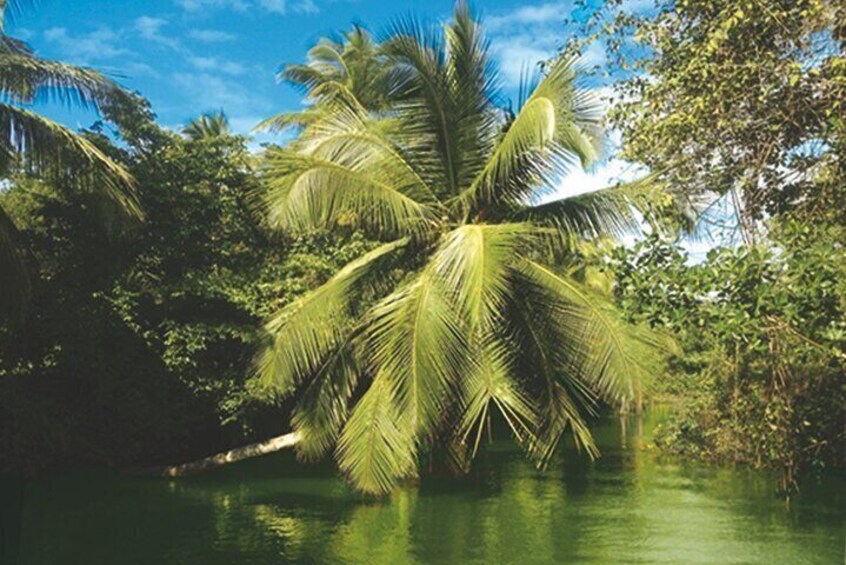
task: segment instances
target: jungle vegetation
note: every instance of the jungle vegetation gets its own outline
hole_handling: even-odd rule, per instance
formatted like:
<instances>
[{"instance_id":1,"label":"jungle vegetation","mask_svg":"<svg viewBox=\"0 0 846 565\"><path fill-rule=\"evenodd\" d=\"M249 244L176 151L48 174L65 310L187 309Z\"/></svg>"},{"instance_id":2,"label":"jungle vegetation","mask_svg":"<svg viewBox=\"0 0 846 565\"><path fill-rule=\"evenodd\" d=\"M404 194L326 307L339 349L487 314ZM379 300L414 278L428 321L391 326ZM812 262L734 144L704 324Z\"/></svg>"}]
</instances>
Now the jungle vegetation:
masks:
<instances>
[{"instance_id":1,"label":"jungle vegetation","mask_svg":"<svg viewBox=\"0 0 846 565\"><path fill-rule=\"evenodd\" d=\"M590 422L602 410L639 411L660 400L674 402L675 414L658 439L660 448L685 456L781 469L783 489L794 488L801 473L843 464L846 369L843 110L846 70L842 6L833 1L772 2L661 0L649 15L629 15L625 3L609 0L561 55L541 65L517 106L505 106L482 26L463 2L442 27L403 19L377 38L361 26L312 47L304 63L287 65L279 78L302 89L310 101L302 110L267 118L259 127L293 133L291 141L250 152L246 137L232 133L223 112L201 115L177 133L158 126L150 104L94 71L38 58L24 43L2 34L0 69L4 187L0 189L0 469L24 474L94 465L125 467L177 463L293 430L298 454L307 461L333 456L355 489L383 494L435 464L465 472L488 436L506 432L543 468L564 437L595 458ZM600 160L608 127L622 131L622 156L651 172L637 181L565 199L551 200L548 190L568 171ZM577 58L580 48L597 39L608 45L619 96L607 118ZM77 133L20 107L43 96L98 108L103 120ZM727 233L733 221L741 238L718 240L704 262L692 264L678 246L688 238ZM712 202L730 202L731 214L716 214ZM620 236L643 234L635 245L619 246Z\"/></svg>"}]
</instances>

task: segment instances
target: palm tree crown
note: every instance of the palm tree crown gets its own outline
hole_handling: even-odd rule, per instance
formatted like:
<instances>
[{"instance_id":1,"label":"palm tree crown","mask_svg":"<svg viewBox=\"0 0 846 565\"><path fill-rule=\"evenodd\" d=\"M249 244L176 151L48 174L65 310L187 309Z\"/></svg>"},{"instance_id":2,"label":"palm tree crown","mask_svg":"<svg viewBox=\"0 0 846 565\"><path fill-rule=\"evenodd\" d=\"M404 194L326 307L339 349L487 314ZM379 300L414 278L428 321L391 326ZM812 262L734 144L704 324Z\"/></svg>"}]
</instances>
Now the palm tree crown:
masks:
<instances>
[{"instance_id":1,"label":"palm tree crown","mask_svg":"<svg viewBox=\"0 0 846 565\"><path fill-rule=\"evenodd\" d=\"M497 109L497 79L481 28L461 2L441 34L408 20L397 24L382 44L370 49L371 65L381 65L393 89L389 96L363 100L353 87L321 91L324 75L310 81L313 103L298 121L289 115L279 123L299 125L299 136L285 147L266 151L267 202L270 221L284 231L355 226L384 242L348 265L323 286L284 308L266 326L272 341L257 362L260 381L283 394L300 391L293 418L302 456L315 459L335 446L339 465L357 488L370 493L386 493L402 479L415 476L419 456L437 442L463 466L472 457L492 416L507 422L515 437L541 464L549 458L563 433L570 428L579 447L597 453L582 414L600 398L619 403L631 399L655 357L649 335L621 323L607 306L607 300L555 269L556 260L576 241L638 227L625 189L613 189L535 206L539 194L571 166L586 166L597 159L601 136L601 113L591 94L577 88L573 60L555 60L513 117Z\"/></svg>"},{"instance_id":2,"label":"palm tree crown","mask_svg":"<svg viewBox=\"0 0 846 565\"><path fill-rule=\"evenodd\" d=\"M188 123L182 130L183 134L192 140L211 139L225 136L229 134L231 130L228 118L222 110L217 112L209 113L204 114Z\"/></svg>"}]
</instances>

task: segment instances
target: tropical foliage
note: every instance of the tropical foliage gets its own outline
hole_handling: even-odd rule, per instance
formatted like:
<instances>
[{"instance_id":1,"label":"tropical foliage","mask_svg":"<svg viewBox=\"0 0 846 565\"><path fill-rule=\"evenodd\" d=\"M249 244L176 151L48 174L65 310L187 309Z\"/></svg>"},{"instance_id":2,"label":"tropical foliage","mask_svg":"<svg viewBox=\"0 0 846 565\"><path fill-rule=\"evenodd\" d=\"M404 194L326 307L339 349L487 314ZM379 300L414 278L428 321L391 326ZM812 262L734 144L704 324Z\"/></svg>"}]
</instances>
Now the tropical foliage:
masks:
<instances>
[{"instance_id":1,"label":"tropical foliage","mask_svg":"<svg viewBox=\"0 0 846 565\"><path fill-rule=\"evenodd\" d=\"M26 317L14 325L0 323L0 472L32 473L78 465L138 466L178 462L287 431L288 421L278 415L285 408L257 401L245 383L262 318L328 279L346 262L371 248L361 236L337 237L317 232L286 239L273 234L250 203L259 183L245 138L231 135L203 136L195 140L160 129L142 99L128 106L109 106L105 109L121 127L122 141L118 149L106 135L86 131L86 139L129 171L136 181L146 221L111 235L97 208L89 206L85 194L66 192L49 182L16 175L0 195L0 204L17 227L18 239L32 277L32 298Z\"/></svg>"},{"instance_id":2,"label":"tropical foliage","mask_svg":"<svg viewBox=\"0 0 846 565\"><path fill-rule=\"evenodd\" d=\"M667 450L696 458L780 469L782 490L794 490L799 474L845 464L846 443L843 414L846 386L846 254L843 244L845 235L843 226L809 226L785 219L770 230L780 250L761 245L748 248L714 250L702 264L687 265L687 255L657 239L647 240L630 250L619 249L616 256L617 294L620 307L634 320L669 330L679 339L685 353L673 360L669 375L661 381L660 392L680 400L681 405L659 436L659 444Z\"/></svg>"},{"instance_id":3,"label":"tropical foliage","mask_svg":"<svg viewBox=\"0 0 846 565\"><path fill-rule=\"evenodd\" d=\"M725 195L737 210L741 234L748 243L760 239L768 217L800 208L814 216L845 207L843 199L846 98L846 8L841 0L657 0L652 8L632 15L626 2L611 0L595 13L591 23L619 66L606 71L628 79L617 85L619 103L610 116L623 135L622 158L644 164L677 189L691 196L703 193Z\"/></svg>"},{"instance_id":4,"label":"tropical foliage","mask_svg":"<svg viewBox=\"0 0 846 565\"><path fill-rule=\"evenodd\" d=\"M6 0L0 0L0 136L0 176L20 171L49 177L55 184L65 190L86 191L103 196L117 204L120 211L138 218L141 213L133 192L133 181L127 172L88 140L63 126L24 107L38 100L57 100L65 104L99 107L123 95L118 86L95 71L37 57L26 43L6 35L4 23L9 11L20 8ZM19 317L30 292L29 276L24 267L25 260L17 243L18 237L13 223L0 208L0 278L4 291L0 297L0 315Z\"/></svg>"},{"instance_id":5,"label":"tropical foliage","mask_svg":"<svg viewBox=\"0 0 846 565\"><path fill-rule=\"evenodd\" d=\"M381 44L359 48L362 32L355 29L344 44L323 41L312 52L310 65L290 67L284 75L307 86L314 104L298 116L285 115L270 123L300 125L299 135L288 146L268 149L265 158L266 204L271 225L291 234L310 229L359 229L384 243L341 269L328 283L279 311L266 325L271 343L258 361L260 382L284 396L297 393L293 422L302 439L299 451L306 458L320 457L337 444L337 462L356 487L368 493L386 493L402 479L416 476L418 457L434 445L445 445L461 467L474 455L493 417L505 421L516 439L543 465L568 427L578 445L592 455L596 453L585 419L599 398L618 405L633 402L657 360L651 335L620 323L604 297L556 268L556 260L582 241L639 227L628 192L621 187L537 205L538 199L568 169L596 162L601 146L601 111L591 93L579 88L575 63L565 57L552 62L513 116L497 109L497 79L482 30L462 2L442 33L411 20L398 23ZM356 93L362 76L392 80L390 95L360 99ZM403 276L385 275L398 266Z\"/></svg>"},{"instance_id":6,"label":"tropical foliage","mask_svg":"<svg viewBox=\"0 0 846 565\"><path fill-rule=\"evenodd\" d=\"M665 449L703 459L737 462L781 469L781 488L792 490L800 473L843 463L843 296L843 236L846 177L844 114L846 63L843 3L818 0L747 2L740 0L657 1L651 9L631 14L631 5L614 0L595 13L588 27L601 28L599 35L617 66L606 70L623 79L611 121L622 130L623 156L651 168L655 176L692 196L708 192L722 197L706 215L699 231L716 237L714 244L744 243L743 248L714 249L700 266L656 237L617 255L617 293L621 308L633 319L644 321L677 335L685 351L675 362L662 387L680 402L660 441Z\"/></svg>"}]
</instances>

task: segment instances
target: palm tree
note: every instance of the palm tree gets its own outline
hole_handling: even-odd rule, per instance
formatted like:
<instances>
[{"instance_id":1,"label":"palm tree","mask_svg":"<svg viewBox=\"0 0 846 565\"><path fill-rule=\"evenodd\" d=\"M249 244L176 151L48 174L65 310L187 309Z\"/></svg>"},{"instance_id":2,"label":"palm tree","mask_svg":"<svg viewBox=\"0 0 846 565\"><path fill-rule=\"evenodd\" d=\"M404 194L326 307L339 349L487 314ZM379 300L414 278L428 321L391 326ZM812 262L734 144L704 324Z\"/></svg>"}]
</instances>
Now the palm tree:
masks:
<instances>
[{"instance_id":1,"label":"palm tree","mask_svg":"<svg viewBox=\"0 0 846 565\"><path fill-rule=\"evenodd\" d=\"M230 134L230 127L228 119L222 110L217 112L204 114L188 123L183 129L182 133L192 140L208 139L226 136Z\"/></svg>"},{"instance_id":2,"label":"palm tree","mask_svg":"<svg viewBox=\"0 0 846 565\"><path fill-rule=\"evenodd\" d=\"M96 192L117 203L122 212L140 218L141 213L133 191L133 180L124 168L105 155L96 145L65 127L23 107L39 100L57 100L66 104L98 108L125 95L118 86L95 71L37 57L28 45L7 35L4 26L10 11L20 8L9 0L0 0L0 140L0 173L4 178L19 170L46 176L66 188ZM29 279L13 222L0 207L0 278L4 291L0 301L0 314L17 314L28 297Z\"/></svg>"},{"instance_id":3,"label":"palm tree","mask_svg":"<svg viewBox=\"0 0 846 565\"><path fill-rule=\"evenodd\" d=\"M402 78L387 64L387 58L381 47L363 27L356 25L341 38L322 38L307 54L308 60L306 64L289 64L278 74L278 79L304 90L315 103L331 101L337 96L347 96L355 99L365 108L372 111L384 110L399 93L398 82ZM278 131L297 125L304 125L317 115L312 111L279 114L261 123L257 128Z\"/></svg>"},{"instance_id":4,"label":"palm tree","mask_svg":"<svg viewBox=\"0 0 846 565\"><path fill-rule=\"evenodd\" d=\"M630 402L658 362L652 335L621 323L604 297L556 269L556 261L582 240L638 228L629 188L621 187L537 205L538 194L572 166L586 166L597 160L601 137L601 114L591 93L579 89L573 60L555 59L513 117L496 109L497 81L482 31L463 2L441 34L408 20L397 24L379 50L392 74L403 77L396 97L384 106L363 103L352 89L312 106L298 138L285 147L269 149L266 156L267 192L265 198L272 224L288 231L353 225L384 242L340 271L323 286L282 309L266 326L271 342L258 360L259 381L281 395L299 392L292 421L302 457L319 458L335 446L339 465L358 489L370 493L387 493L402 479L416 476L418 456L436 444L444 444L460 463L472 458L493 416L507 423L517 441L542 465L549 459L565 430L570 429L577 445L593 457L597 451L584 418L598 399L618 404ZM396 285L389 274L399 267L406 273Z\"/></svg>"}]
</instances>

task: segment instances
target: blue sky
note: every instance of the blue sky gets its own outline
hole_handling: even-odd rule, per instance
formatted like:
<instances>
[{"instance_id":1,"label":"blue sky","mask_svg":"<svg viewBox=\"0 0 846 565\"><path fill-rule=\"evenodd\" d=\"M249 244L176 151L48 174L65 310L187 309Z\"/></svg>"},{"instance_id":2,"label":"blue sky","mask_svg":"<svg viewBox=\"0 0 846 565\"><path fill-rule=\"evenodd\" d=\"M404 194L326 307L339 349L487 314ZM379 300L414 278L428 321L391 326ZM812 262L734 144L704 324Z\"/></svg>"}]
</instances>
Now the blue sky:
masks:
<instances>
[{"instance_id":1,"label":"blue sky","mask_svg":"<svg viewBox=\"0 0 846 565\"><path fill-rule=\"evenodd\" d=\"M294 110L303 105L302 94L289 86L277 83L275 76L282 64L303 61L307 50L321 37L349 29L353 23L362 24L377 35L396 18L412 14L423 21L440 22L449 19L454 0L405 0L399 3L373 0L39 0L8 23L7 32L30 43L41 56L97 68L150 100L161 124L176 129L203 112L225 109L235 132L247 134L260 121L278 112ZM574 8L574 0L529 1L525 0L480 0L470 3L485 24L494 57L499 66L506 95L515 99L522 72L556 53L569 34L565 19L582 20L587 14ZM643 174L637 167L615 158L615 136L612 131L606 157L590 171L575 170L559 182L550 198L590 191ZM88 127L99 118L92 112L40 105L39 110L75 128ZM585 54L584 64L601 66L605 59L601 49L593 46ZM649 10L652 0L623 0L629 11ZM274 138L257 136L254 145ZM588 0L590 6L603 0Z\"/></svg>"},{"instance_id":2,"label":"blue sky","mask_svg":"<svg viewBox=\"0 0 846 565\"><path fill-rule=\"evenodd\" d=\"M302 61L308 48L319 38L359 23L378 34L395 18L410 13L426 21L445 21L450 15L453 0L416 0L394 3L381 0L116 0L39 0L36 5L16 17L9 28L10 33L31 43L41 55L99 69L150 99L162 124L175 128L204 111L224 108L237 132L247 132L256 122L279 111L295 109L302 103L300 94L289 86L277 84L274 76L282 63ZM487 0L474 5L486 21L495 57L499 61L506 87L516 87L522 69L554 54L566 37L564 21L573 12L570 0L540 4L514 0ZM72 116L60 110L48 109L74 126L88 126L95 116L77 111ZM598 52L588 56L599 59Z\"/></svg>"},{"instance_id":3,"label":"blue sky","mask_svg":"<svg viewBox=\"0 0 846 565\"><path fill-rule=\"evenodd\" d=\"M454 0L408 0L398 3L374 0L36 0L33 6L13 18L6 31L29 42L41 56L97 68L148 98L162 125L176 129L203 112L224 109L235 132L247 134L260 121L278 112L294 110L303 104L302 94L289 86L277 83L275 76L282 64L303 61L307 50L321 37L349 29L353 23L362 24L377 35L397 18L411 14L424 21L441 22L450 18ZM587 14L574 8L574 0L552 0L538 3L525 0L481 0L471 3L485 24L494 57L499 66L506 95L516 100L521 73L555 54L568 37L567 19L582 20ZM590 171L575 170L559 181L549 199L598 189L643 173L636 167L614 157L614 132L605 158ZM88 127L99 118L93 112L41 106L37 109L75 128ZM605 60L601 48L588 48L583 63L600 66ZM623 0L630 11L648 9L652 0ZM252 141L256 145L274 138L260 135ZM594 6L603 0L590 0Z\"/></svg>"}]
</instances>

